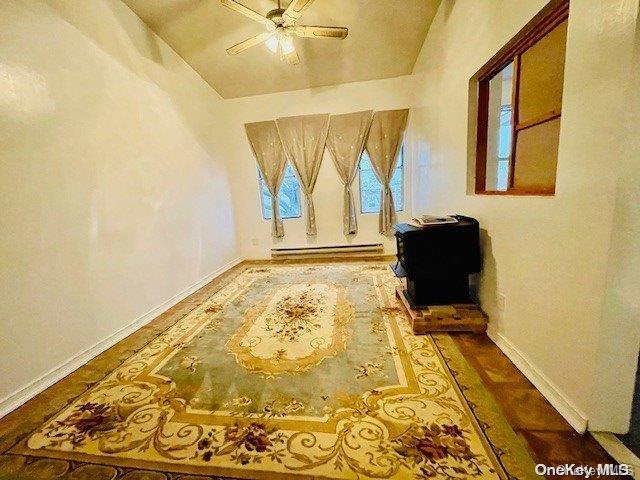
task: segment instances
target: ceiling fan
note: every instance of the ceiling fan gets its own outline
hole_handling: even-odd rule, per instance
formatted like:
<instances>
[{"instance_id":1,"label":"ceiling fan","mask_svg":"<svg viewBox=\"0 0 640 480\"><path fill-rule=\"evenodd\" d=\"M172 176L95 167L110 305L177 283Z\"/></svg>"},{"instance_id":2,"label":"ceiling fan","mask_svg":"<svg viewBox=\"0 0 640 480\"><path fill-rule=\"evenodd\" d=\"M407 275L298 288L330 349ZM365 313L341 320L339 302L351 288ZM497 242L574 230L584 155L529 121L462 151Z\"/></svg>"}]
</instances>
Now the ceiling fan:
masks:
<instances>
[{"instance_id":1,"label":"ceiling fan","mask_svg":"<svg viewBox=\"0 0 640 480\"><path fill-rule=\"evenodd\" d=\"M236 55L251 47L264 42L269 50L279 54L280 60L285 61L290 64L296 64L300 61L293 42L293 35L312 38L333 38L344 39L348 34L348 29L344 27L311 26L305 25L296 26L295 24L305 9L311 5L314 0L292 0L286 9L281 8L279 0L277 8L270 11L264 16L234 0L220 0L223 5L257 22L261 23L267 27L267 31L246 40L226 49L227 53L231 55Z\"/></svg>"}]
</instances>

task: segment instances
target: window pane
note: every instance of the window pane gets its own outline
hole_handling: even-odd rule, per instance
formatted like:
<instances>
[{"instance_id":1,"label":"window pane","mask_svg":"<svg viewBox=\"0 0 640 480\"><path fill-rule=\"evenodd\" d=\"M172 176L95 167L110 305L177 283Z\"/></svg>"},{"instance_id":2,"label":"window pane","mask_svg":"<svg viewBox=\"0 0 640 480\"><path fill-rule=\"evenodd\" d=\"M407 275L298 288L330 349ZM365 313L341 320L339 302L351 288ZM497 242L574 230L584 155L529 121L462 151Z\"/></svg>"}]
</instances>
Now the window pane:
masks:
<instances>
[{"instance_id":1,"label":"window pane","mask_svg":"<svg viewBox=\"0 0 640 480\"><path fill-rule=\"evenodd\" d=\"M554 112L559 114L561 110L563 89L565 49L567 30L567 21L565 21L546 35L521 55L519 86L518 123L526 122Z\"/></svg>"},{"instance_id":2,"label":"window pane","mask_svg":"<svg viewBox=\"0 0 640 480\"><path fill-rule=\"evenodd\" d=\"M271 219L272 215L271 196L265 184L261 174L259 173L260 178L259 183L260 183L261 197L262 208L263 214L263 218L267 219Z\"/></svg>"},{"instance_id":3,"label":"window pane","mask_svg":"<svg viewBox=\"0 0 640 480\"><path fill-rule=\"evenodd\" d=\"M361 157L359 168L361 213L376 213L380 211L381 193L382 187L373 170L369 156L365 149ZM393 196L396 211L403 210L403 149L401 148L399 155L398 161L393 173L390 184Z\"/></svg>"},{"instance_id":4,"label":"window pane","mask_svg":"<svg viewBox=\"0 0 640 480\"><path fill-rule=\"evenodd\" d=\"M399 157L398 162L394 170L394 172L391 178L390 185L392 191L395 209L397 211L403 210L403 161L402 148Z\"/></svg>"},{"instance_id":5,"label":"window pane","mask_svg":"<svg viewBox=\"0 0 640 480\"><path fill-rule=\"evenodd\" d=\"M518 133L515 164L514 181L514 186L518 188L551 192L555 191L555 185L560 126L560 118L547 122L522 130Z\"/></svg>"},{"instance_id":6,"label":"window pane","mask_svg":"<svg viewBox=\"0 0 640 480\"><path fill-rule=\"evenodd\" d=\"M512 99L513 63L511 63L489 81L489 95L487 137L486 190L495 191L507 191L509 172L509 163L512 141L511 135L512 131Z\"/></svg>"},{"instance_id":7,"label":"window pane","mask_svg":"<svg viewBox=\"0 0 640 480\"><path fill-rule=\"evenodd\" d=\"M296 218L301 216L300 193L299 183L291 166L288 162L285 168L285 175L278 195L280 212L281 218ZM262 202L263 219L272 219L271 202L271 195L266 187L261 174L259 173Z\"/></svg>"}]
</instances>

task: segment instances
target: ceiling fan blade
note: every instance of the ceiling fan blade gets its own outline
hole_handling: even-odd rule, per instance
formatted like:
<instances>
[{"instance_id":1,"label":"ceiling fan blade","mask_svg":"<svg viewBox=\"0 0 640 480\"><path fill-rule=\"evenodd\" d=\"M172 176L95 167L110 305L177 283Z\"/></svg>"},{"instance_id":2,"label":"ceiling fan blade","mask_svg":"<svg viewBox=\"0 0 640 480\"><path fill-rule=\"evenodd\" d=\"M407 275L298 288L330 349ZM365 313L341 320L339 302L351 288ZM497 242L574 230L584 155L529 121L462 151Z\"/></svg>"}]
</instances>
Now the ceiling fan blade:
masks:
<instances>
[{"instance_id":1,"label":"ceiling fan blade","mask_svg":"<svg viewBox=\"0 0 640 480\"><path fill-rule=\"evenodd\" d=\"M235 55L240 53L249 48L265 41L274 33L271 32L266 32L250 38L239 43L233 46L226 49L227 53L230 55Z\"/></svg>"},{"instance_id":2,"label":"ceiling fan blade","mask_svg":"<svg viewBox=\"0 0 640 480\"><path fill-rule=\"evenodd\" d=\"M294 49L294 51L284 56L284 60L290 65L295 65L300 63L300 60L298 55L296 51Z\"/></svg>"},{"instance_id":3,"label":"ceiling fan blade","mask_svg":"<svg viewBox=\"0 0 640 480\"><path fill-rule=\"evenodd\" d=\"M257 22L262 23L266 25L271 27L274 25L272 21L249 8L241 4L234 0L220 0L221 4Z\"/></svg>"},{"instance_id":4,"label":"ceiling fan blade","mask_svg":"<svg viewBox=\"0 0 640 480\"><path fill-rule=\"evenodd\" d=\"M348 34L348 29L344 27L308 26L296 26L291 28L297 36L303 37L318 38L335 38L344 39Z\"/></svg>"},{"instance_id":5,"label":"ceiling fan blade","mask_svg":"<svg viewBox=\"0 0 640 480\"><path fill-rule=\"evenodd\" d=\"M283 14L283 18L288 24L292 24L298 20L304 10L309 7L314 0L292 0L291 2Z\"/></svg>"}]
</instances>

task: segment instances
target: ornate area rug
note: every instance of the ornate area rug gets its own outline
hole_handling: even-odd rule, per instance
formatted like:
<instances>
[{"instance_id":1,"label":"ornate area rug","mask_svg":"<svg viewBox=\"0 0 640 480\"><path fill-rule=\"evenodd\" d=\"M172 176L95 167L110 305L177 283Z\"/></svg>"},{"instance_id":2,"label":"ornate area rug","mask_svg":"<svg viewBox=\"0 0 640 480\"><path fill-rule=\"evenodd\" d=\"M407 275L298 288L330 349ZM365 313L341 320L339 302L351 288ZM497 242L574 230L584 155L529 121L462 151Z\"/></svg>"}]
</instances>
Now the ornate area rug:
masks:
<instances>
[{"instance_id":1,"label":"ornate area rug","mask_svg":"<svg viewBox=\"0 0 640 480\"><path fill-rule=\"evenodd\" d=\"M397 281L388 266L380 264L339 264L329 265L273 266L247 268L84 392L27 435L10 450L10 454L30 458L62 459L70 465L118 466L106 478L125 478L119 474L131 468L149 471L147 478L177 478L181 474L243 478L320 478L343 479L386 478L532 478L534 464L448 336L414 336L393 294Z\"/></svg>"}]
</instances>

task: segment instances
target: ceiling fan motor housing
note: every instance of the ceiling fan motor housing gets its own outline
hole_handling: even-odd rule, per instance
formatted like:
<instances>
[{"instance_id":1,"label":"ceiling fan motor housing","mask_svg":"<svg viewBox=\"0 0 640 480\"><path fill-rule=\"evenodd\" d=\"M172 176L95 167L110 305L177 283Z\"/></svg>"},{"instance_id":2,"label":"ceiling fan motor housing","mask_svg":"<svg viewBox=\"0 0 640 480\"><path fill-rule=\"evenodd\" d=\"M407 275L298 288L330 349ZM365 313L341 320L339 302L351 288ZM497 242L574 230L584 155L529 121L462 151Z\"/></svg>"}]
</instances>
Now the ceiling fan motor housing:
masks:
<instances>
[{"instance_id":1,"label":"ceiling fan motor housing","mask_svg":"<svg viewBox=\"0 0 640 480\"><path fill-rule=\"evenodd\" d=\"M283 13L284 15L285 10L280 8L276 9L274 9L270 11L266 14L266 18L274 22L277 26L281 26L284 22Z\"/></svg>"}]
</instances>

